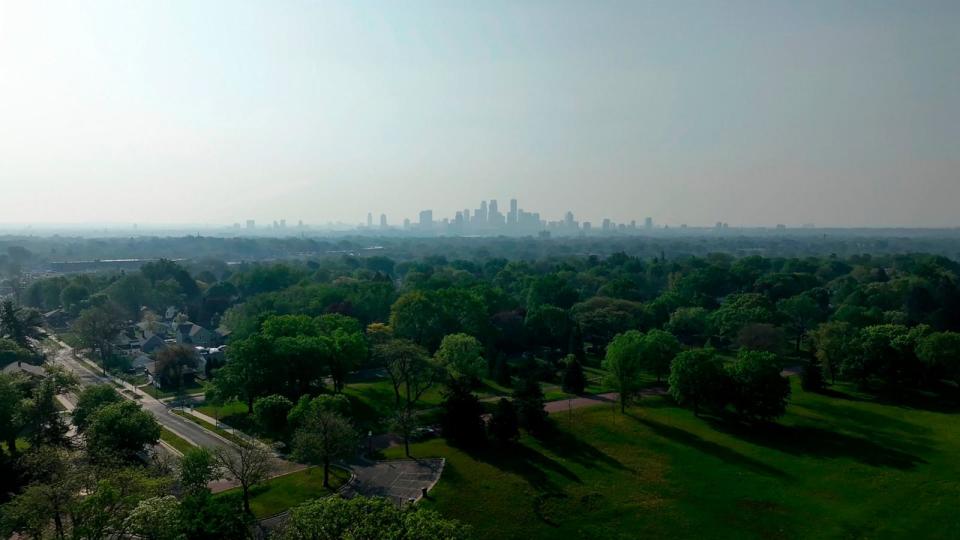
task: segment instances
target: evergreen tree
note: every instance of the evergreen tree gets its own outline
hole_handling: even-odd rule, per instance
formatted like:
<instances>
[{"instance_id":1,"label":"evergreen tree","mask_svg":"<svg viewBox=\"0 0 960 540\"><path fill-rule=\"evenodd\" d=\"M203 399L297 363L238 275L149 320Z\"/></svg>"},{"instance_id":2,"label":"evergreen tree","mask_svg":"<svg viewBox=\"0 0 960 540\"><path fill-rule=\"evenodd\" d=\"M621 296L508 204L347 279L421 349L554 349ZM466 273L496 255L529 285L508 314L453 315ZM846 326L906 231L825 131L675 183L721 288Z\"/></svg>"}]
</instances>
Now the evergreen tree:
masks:
<instances>
[{"instance_id":1,"label":"evergreen tree","mask_svg":"<svg viewBox=\"0 0 960 540\"><path fill-rule=\"evenodd\" d=\"M483 409L477 397L470 391L469 384L465 381L450 381L444 394L445 398L442 404L441 428L444 436L450 444L466 447L474 447L484 444L486 435L484 423L482 418Z\"/></svg>"},{"instance_id":2,"label":"evergreen tree","mask_svg":"<svg viewBox=\"0 0 960 540\"><path fill-rule=\"evenodd\" d=\"M824 388L823 368L818 359L814 357L807 362L803 367L801 375L801 386L805 391L818 392Z\"/></svg>"},{"instance_id":3,"label":"evergreen tree","mask_svg":"<svg viewBox=\"0 0 960 540\"><path fill-rule=\"evenodd\" d=\"M505 398L501 398L498 402L495 410L492 415L489 425L489 430L492 437L501 443L505 443L516 440L519 436L519 422L516 409L511 401Z\"/></svg>"},{"instance_id":4,"label":"evergreen tree","mask_svg":"<svg viewBox=\"0 0 960 540\"><path fill-rule=\"evenodd\" d=\"M549 425L546 411L544 409L544 395L539 382L532 378L523 378L514 391L514 402L516 406L519 425L531 433L539 433L546 429Z\"/></svg>"},{"instance_id":5,"label":"evergreen tree","mask_svg":"<svg viewBox=\"0 0 960 540\"><path fill-rule=\"evenodd\" d=\"M568 355L566 362L566 369L563 378L563 391L580 395L584 392L586 385L586 379L581 363L572 355Z\"/></svg>"}]
</instances>

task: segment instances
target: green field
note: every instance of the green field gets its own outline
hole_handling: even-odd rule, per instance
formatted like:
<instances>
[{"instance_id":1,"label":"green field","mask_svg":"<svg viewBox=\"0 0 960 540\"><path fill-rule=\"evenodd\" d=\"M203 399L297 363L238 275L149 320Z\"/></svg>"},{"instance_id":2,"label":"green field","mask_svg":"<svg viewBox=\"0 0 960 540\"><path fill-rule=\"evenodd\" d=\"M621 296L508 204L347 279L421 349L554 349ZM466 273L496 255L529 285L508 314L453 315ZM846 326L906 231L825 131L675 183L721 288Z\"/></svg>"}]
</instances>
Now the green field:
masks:
<instances>
[{"instance_id":1,"label":"green field","mask_svg":"<svg viewBox=\"0 0 960 540\"><path fill-rule=\"evenodd\" d=\"M251 490L251 509L257 518L263 518L272 516L309 500L324 497L332 494L350 478L350 472L333 466L330 471L331 490L322 487L323 473L322 467L313 467L271 479ZM236 488L225 493L237 492Z\"/></svg>"},{"instance_id":2,"label":"green field","mask_svg":"<svg viewBox=\"0 0 960 540\"><path fill-rule=\"evenodd\" d=\"M493 449L469 453L450 448L440 438L413 445L414 456L442 456L448 459L443 477L424 504L475 526L476 538L599 538L959 538L960 530L960 418L954 414L880 404L852 392L831 397L802 392L794 380L792 403L779 425L755 429L698 417L663 398L646 398L623 417L608 407L594 407L556 416L558 434L541 442L525 436L518 447L509 452ZM398 457L402 450L393 447L387 456Z\"/></svg>"}]
</instances>

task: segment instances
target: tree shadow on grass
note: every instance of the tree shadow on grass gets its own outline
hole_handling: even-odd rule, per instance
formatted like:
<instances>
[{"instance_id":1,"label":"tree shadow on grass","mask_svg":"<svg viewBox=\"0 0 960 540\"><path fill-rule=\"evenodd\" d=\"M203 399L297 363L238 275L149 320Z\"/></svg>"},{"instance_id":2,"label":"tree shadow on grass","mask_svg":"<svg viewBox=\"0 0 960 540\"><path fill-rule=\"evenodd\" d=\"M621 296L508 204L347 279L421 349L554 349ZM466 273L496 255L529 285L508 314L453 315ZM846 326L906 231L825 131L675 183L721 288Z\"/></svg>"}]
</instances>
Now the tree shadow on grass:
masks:
<instances>
[{"instance_id":1,"label":"tree shadow on grass","mask_svg":"<svg viewBox=\"0 0 960 540\"><path fill-rule=\"evenodd\" d=\"M490 465L498 469L513 473L523 478L532 486L540 491L561 491L561 489L548 473L552 473L572 482L582 483L580 477L560 463L523 444L513 444L503 447L490 446L479 449L460 449L474 459Z\"/></svg>"},{"instance_id":2,"label":"tree shadow on grass","mask_svg":"<svg viewBox=\"0 0 960 540\"><path fill-rule=\"evenodd\" d=\"M726 462L743 467L757 474L779 478L789 478L788 474L781 470L739 453L722 445L704 439L694 434L679 428L628 413L626 416L645 426L658 435L665 438L692 448Z\"/></svg>"},{"instance_id":3,"label":"tree shadow on grass","mask_svg":"<svg viewBox=\"0 0 960 540\"><path fill-rule=\"evenodd\" d=\"M779 424L770 424L750 426L734 422L715 420L711 422L716 429L745 441L792 455L829 459L838 458L849 458L870 466L907 470L927 462L915 455L887 446L866 438L813 426L787 426Z\"/></svg>"},{"instance_id":4,"label":"tree shadow on grass","mask_svg":"<svg viewBox=\"0 0 960 540\"><path fill-rule=\"evenodd\" d=\"M573 434L560 430L554 425L548 430L536 438L558 456L587 468L593 468L600 465L619 470L627 469L622 463Z\"/></svg>"},{"instance_id":5,"label":"tree shadow on grass","mask_svg":"<svg viewBox=\"0 0 960 540\"><path fill-rule=\"evenodd\" d=\"M880 390L874 393L853 393L831 388L826 388L818 392L819 394L837 399L855 402L869 403L902 408L950 414L960 412L960 402L958 398L956 389L951 390L947 385L940 385L938 391L899 389L895 392L891 390Z\"/></svg>"}]
</instances>

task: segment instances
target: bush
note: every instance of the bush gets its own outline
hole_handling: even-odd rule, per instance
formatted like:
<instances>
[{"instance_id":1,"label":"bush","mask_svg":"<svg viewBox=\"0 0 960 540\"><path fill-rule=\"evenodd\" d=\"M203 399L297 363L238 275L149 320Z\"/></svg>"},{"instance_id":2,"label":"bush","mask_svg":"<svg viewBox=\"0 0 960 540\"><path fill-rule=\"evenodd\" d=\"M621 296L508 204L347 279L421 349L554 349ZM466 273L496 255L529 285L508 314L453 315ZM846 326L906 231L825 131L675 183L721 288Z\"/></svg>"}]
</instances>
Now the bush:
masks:
<instances>
[{"instance_id":1,"label":"bush","mask_svg":"<svg viewBox=\"0 0 960 540\"><path fill-rule=\"evenodd\" d=\"M287 417L290 411L293 407L293 403L287 398L283 396L274 394L259 398L254 403L254 417L257 424L265 433L276 436L281 434L286 430L287 424Z\"/></svg>"}]
</instances>

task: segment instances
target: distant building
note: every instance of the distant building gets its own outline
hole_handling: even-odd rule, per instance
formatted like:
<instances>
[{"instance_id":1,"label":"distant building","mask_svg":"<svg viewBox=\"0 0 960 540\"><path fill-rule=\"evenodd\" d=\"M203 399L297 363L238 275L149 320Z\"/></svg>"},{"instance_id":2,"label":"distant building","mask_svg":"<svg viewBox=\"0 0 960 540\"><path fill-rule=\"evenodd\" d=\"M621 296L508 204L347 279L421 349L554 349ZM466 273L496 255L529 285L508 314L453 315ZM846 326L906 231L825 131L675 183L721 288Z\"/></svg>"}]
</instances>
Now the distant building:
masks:
<instances>
[{"instance_id":1,"label":"distant building","mask_svg":"<svg viewBox=\"0 0 960 540\"><path fill-rule=\"evenodd\" d=\"M419 226L423 229L429 229L433 227L433 214L432 210L424 210L419 213Z\"/></svg>"},{"instance_id":2,"label":"distant building","mask_svg":"<svg viewBox=\"0 0 960 540\"><path fill-rule=\"evenodd\" d=\"M366 220L367 228L372 228L373 224L373 217L372 213L368 212Z\"/></svg>"},{"instance_id":3,"label":"distant building","mask_svg":"<svg viewBox=\"0 0 960 540\"><path fill-rule=\"evenodd\" d=\"M654 226L652 217L646 217L645 220L644 224L644 228L648 230L653 229L653 225Z\"/></svg>"},{"instance_id":4,"label":"distant building","mask_svg":"<svg viewBox=\"0 0 960 540\"><path fill-rule=\"evenodd\" d=\"M380 228L385 230L388 226L387 218L386 214L381 214L380 217Z\"/></svg>"},{"instance_id":5,"label":"distant building","mask_svg":"<svg viewBox=\"0 0 960 540\"><path fill-rule=\"evenodd\" d=\"M250 220L246 220L246 229L251 230L256 228L255 220L249 219Z\"/></svg>"}]
</instances>

